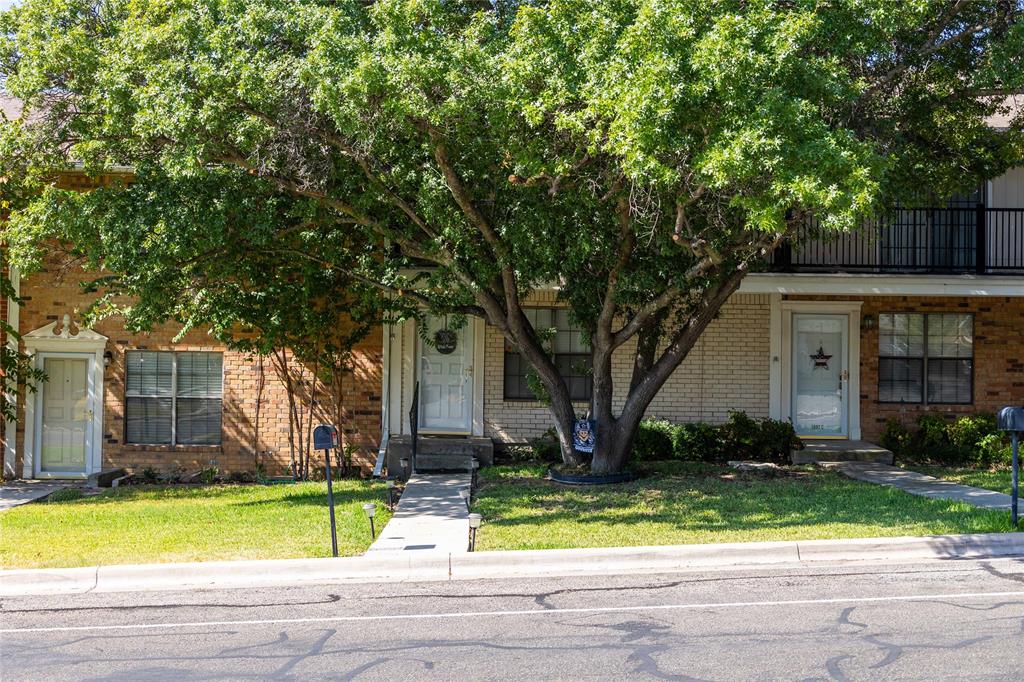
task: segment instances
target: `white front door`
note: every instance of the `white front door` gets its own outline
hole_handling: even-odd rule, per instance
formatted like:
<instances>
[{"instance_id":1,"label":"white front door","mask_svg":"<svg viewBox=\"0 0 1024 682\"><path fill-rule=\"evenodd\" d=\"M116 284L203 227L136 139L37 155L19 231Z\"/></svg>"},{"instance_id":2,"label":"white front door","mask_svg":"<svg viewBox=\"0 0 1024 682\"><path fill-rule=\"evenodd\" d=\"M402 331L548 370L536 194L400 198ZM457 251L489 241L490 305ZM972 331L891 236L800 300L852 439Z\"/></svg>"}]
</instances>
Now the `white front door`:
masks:
<instances>
[{"instance_id":1,"label":"white front door","mask_svg":"<svg viewBox=\"0 0 1024 682\"><path fill-rule=\"evenodd\" d=\"M848 436L848 388L849 368L847 335L849 324L847 315L833 314L793 314L792 396L791 412L795 429L800 436L842 438Z\"/></svg>"},{"instance_id":2,"label":"white front door","mask_svg":"<svg viewBox=\"0 0 1024 682\"><path fill-rule=\"evenodd\" d=\"M91 354L42 354L41 367L49 379L40 386L37 398L39 405L37 431L38 454L36 476L81 476L89 473L93 435L95 407L92 403L90 386L91 364L94 360Z\"/></svg>"},{"instance_id":3,"label":"white front door","mask_svg":"<svg viewBox=\"0 0 1024 682\"><path fill-rule=\"evenodd\" d=\"M451 343L441 344L436 343L437 333L446 328L444 319L430 317L426 323L426 341L419 339L419 430L452 433L470 433L472 429L473 409L473 360L474 356L472 326L467 323L462 329L454 330L454 349Z\"/></svg>"}]
</instances>

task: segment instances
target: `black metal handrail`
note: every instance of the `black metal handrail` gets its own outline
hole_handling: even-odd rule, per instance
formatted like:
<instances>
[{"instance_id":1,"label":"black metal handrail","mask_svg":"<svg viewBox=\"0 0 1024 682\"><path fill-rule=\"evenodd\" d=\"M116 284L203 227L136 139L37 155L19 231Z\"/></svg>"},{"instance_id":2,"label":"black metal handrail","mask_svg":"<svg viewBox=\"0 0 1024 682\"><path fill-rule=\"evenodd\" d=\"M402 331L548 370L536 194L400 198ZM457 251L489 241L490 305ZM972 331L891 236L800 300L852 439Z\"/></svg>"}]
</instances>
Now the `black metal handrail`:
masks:
<instances>
[{"instance_id":1,"label":"black metal handrail","mask_svg":"<svg viewBox=\"0 0 1024 682\"><path fill-rule=\"evenodd\" d=\"M418 440L418 414L419 392L419 382L417 381L414 385L412 400L409 416L410 420L411 446L410 469L410 474L416 473L416 464Z\"/></svg>"},{"instance_id":2,"label":"black metal handrail","mask_svg":"<svg viewBox=\"0 0 1024 682\"><path fill-rule=\"evenodd\" d=\"M897 209L880 218L867 221L860 230L844 233L828 233L816 218L810 218L798 233L793 245L785 244L773 254L771 269L778 271L971 274L984 275L1024 275L1024 208L989 208L979 205L971 208L927 208Z\"/></svg>"}]
</instances>

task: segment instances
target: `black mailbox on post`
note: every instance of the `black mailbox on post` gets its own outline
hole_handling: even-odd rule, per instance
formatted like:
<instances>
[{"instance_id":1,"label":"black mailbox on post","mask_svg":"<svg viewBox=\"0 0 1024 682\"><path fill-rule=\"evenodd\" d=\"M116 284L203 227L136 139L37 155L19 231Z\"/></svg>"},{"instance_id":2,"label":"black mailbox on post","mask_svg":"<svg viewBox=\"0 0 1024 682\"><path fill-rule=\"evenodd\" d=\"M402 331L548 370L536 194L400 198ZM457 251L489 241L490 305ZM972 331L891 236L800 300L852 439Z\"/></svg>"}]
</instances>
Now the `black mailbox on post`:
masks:
<instances>
[{"instance_id":1,"label":"black mailbox on post","mask_svg":"<svg viewBox=\"0 0 1024 682\"><path fill-rule=\"evenodd\" d=\"M1012 449L1011 472L1011 517L1012 523L1016 528L1018 520L1019 481L1019 469L1020 465L1019 454L1019 435L1024 432L1024 407L1006 407L999 411L997 422L998 429L1011 432Z\"/></svg>"},{"instance_id":2,"label":"black mailbox on post","mask_svg":"<svg viewBox=\"0 0 1024 682\"><path fill-rule=\"evenodd\" d=\"M1009 431L1024 432L1024 407L1005 407L1000 410L997 420L999 430Z\"/></svg>"},{"instance_id":3,"label":"black mailbox on post","mask_svg":"<svg viewBox=\"0 0 1024 682\"><path fill-rule=\"evenodd\" d=\"M339 448L339 440L338 431L335 426L327 424L321 424L314 429L313 434L313 449L318 450L332 450Z\"/></svg>"},{"instance_id":4,"label":"black mailbox on post","mask_svg":"<svg viewBox=\"0 0 1024 682\"><path fill-rule=\"evenodd\" d=\"M338 429L332 424L320 424L313 431L313 450L324 450L325 462L325 474L327 485L331 532L332 552L334 558L338 556L336 532L335 510L331 468L331 451L339 447Z\"/></svg>"}]
</instances>

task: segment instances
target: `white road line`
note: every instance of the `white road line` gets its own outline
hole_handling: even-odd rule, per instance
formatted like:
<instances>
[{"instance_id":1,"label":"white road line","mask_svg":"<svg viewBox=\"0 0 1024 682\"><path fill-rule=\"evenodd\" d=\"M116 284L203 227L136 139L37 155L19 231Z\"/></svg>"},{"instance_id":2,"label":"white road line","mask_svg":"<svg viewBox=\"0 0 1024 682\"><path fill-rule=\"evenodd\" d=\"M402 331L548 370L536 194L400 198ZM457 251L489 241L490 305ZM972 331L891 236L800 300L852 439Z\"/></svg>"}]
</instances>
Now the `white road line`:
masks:
<instances>
[{"instance_id":1,"label":"white road line","mask_svg":"<svg viewBox=\"0 0 1024 682\"><path fill-rule=\"evenodd\" d=\"M0 634L165 629L218 626L277 625L340 622L359 622L472 618L614 613L653 611L691 610L786 606L923 601L944 601L960 599L1024 598L1024 591L1001 592L949 593L943 594L871 597L849 597L818 599L679 604L644 605L613 607L593 607L546 609L458 612L450 613L392 614L378 615L264 619L109 625L20 628L0 629Z\"/></svg>"}]
</instances>

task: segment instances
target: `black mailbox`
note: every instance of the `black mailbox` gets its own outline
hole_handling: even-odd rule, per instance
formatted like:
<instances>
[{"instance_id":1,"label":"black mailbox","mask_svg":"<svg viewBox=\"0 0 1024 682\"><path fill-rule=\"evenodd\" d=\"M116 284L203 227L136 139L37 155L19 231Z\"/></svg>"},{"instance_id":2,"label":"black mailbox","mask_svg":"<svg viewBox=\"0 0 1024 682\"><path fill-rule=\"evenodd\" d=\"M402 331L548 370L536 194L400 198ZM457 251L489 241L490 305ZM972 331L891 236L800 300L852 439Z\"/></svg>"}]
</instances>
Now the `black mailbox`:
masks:
<instances>
[{"instance_id":1,"label":"black mailbox","mask_svg":"<svg viewBox=\"0 0 1024 682\"><path fill-rule=\"evenodd\" d=\"M335 426L327 424L322 424L314 428L313 435L313 446L315 450L320 450L337 449L339 445L338 431Z\"/></svg>"},{"instance_id":2,"label":"black mailbox","mask_svg":"<svg viewBox=\"0 0 1024 682\"><path fill-rule=\"evenodd\" d=\"M1024 432L1024 407L1005 407L999 411L997 422L999 430L1009 431Z\"/></svg>"}]
</instances>

